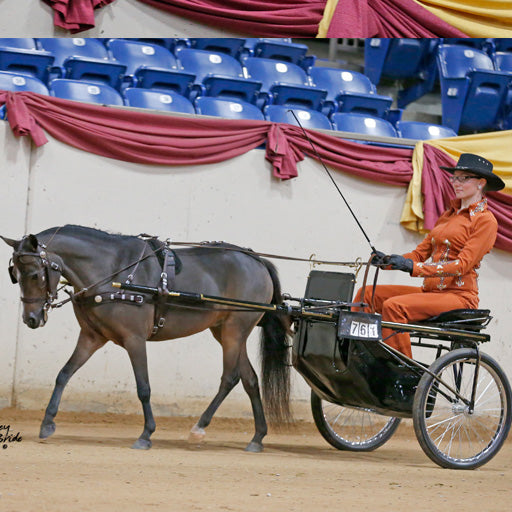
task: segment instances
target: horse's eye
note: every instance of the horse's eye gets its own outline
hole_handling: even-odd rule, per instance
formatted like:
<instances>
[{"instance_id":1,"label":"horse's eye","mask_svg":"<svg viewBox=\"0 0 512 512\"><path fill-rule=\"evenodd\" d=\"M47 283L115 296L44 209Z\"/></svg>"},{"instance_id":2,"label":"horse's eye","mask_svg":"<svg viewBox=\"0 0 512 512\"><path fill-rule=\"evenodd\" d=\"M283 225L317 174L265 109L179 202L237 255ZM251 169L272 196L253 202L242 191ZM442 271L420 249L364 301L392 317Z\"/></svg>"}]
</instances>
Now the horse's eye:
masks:
<instances>
[{"instance_id":1,"label":"horse's eye","mask_svg":"<svg viewBox=\"0 0 512 512\"><path fill-rule=\"evenodd\" d=\"M38 280L38 276L39 275L36 274L32 275L31 279L34 281L37 281Z\"/></svg>"}]
</instances>

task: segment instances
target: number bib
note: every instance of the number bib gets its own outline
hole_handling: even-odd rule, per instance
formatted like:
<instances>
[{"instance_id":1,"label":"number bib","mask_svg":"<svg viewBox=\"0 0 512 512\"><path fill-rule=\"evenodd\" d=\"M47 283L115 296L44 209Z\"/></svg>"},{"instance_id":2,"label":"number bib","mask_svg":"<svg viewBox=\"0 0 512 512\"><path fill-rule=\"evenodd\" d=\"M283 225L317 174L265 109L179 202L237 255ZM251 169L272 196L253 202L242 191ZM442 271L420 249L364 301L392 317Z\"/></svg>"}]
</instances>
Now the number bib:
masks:
<instances>
[{"instance_id":1,"label":"number bib","mask_svg":"<svg viewBox=\"0 0 512 512\"><path fill-rule=\"evenodd\" d=\"M348 312L342 311L340 314L338 326L338 338L342 338L360 340L382 340L381 325L381 315L357 312Z\"/></svg>"}]
</instances>

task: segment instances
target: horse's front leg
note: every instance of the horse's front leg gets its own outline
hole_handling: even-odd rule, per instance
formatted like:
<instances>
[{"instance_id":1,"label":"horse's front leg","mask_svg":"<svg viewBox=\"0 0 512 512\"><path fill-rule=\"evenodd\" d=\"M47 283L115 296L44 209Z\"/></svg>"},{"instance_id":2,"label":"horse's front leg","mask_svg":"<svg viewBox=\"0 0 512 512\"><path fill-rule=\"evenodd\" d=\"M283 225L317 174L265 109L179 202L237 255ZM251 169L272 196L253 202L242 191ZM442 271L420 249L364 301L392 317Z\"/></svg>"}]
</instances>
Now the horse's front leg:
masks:
<instances>
[{"instance_id":1,"label":"horse's front leg","mask_svg":"<svg viewBox=\"0 0 512 512\"><path fill-rule=\"evenodd\" d=\"M45 412L45 415L41 425L39 437L43 439L47 438L55 432L56 427L54 419L57 414L63 392L66 385L72 376L92 355L96 351L104 345L107 340L98 334L88 331L82 329L79 335L76 347L70 358L60 371L57 377L54 389L50 400Z\"/></svg>"},{"instance_id":2,"label":"horse's front leg","mask_svg":"<svg viewBox=\"0 0 512 512\"><path fill-rule=\"evenodd\" d=\"M150 400L150 396L151 392L150 388L147 364L146 339L134 337L125 341L123 345L129 355L134 372L136 383L138 397L142 405L144 416L144 429L142 434L132 446L135 449L150 449L152 444L150 437L155 430L156 426L151 407Z\"/></svg>"}]
</instances>

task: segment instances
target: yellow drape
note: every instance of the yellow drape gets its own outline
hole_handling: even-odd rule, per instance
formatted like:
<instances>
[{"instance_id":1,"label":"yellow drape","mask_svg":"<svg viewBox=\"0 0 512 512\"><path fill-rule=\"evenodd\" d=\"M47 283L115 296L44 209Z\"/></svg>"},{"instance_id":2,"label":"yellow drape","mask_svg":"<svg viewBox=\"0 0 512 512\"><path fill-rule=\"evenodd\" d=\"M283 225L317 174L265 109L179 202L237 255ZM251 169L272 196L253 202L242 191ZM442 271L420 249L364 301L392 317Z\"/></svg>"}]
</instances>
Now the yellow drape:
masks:
<instances>
[{"instance_id":1,"label":"yellow drape","mask_svg":"<svg viewBox=\"0 0 512 512\"><path fill-rule=\"evenodd\" d=\"M494 172L502 178L506 185L502 192L512 195L512 160L511 156L512 138L512 130L495 132L432 140L417 143L413 155L413 176L409 185L400 221L403 226L414 231L425 232L423 221L423 200L421 190L421 183L423 163L423 145L427 144L436 147L449 155L456 161L462 153L473 153L478 154L491 161L494 166Z\"/></svg>"},{"instance_id":2,"label":"yellow drape","mask_svg":"<svg viewBox=\"0 0 512 512\"><path fill-rule=\"evenodd\" d=\"M323 17L320 23L318 32L317 37L322 38L326 38L328 30L333 16L339 0L327 0L327 3L325 7Z\"/></svg>"},{"instance_id":3,"label":"yellow drape","mask_svg":"<svg viewBox=\"0 0 512 512\"><path fill-rule=\"evenodd\" d=\"M417 3L448 23L471 37L491 37L495 38L512 37L512 0L413 0Z\"/></svg>"},{"instance_id":4,"label":"yellow drape","mask_svg":"<svg viewBox=\"0 0 512 512\"><path fill-rule=\"evenodd\" d=\"M512 0L413 0L418 4L425 8L449 24L455 27L471 37L491 37L495 38L506 37L512 37ZM339 0L327 0L322 20L319 26L318 37L326 37L327 32Z\"/></svg>"}]
</instances>

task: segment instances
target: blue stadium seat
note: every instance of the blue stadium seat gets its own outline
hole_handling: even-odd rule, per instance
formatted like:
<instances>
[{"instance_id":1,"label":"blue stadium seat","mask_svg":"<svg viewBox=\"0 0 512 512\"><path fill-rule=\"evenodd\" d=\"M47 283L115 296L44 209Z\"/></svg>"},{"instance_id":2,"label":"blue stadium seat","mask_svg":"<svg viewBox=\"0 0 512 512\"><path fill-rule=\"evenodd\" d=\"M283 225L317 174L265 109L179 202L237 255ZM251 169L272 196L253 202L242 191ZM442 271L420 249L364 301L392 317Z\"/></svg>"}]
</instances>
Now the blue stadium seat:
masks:
<instances>
[{"instance_id":1,"label":"blue stadium seat","mask_svg":"<svg viewBox=\"0 0 512 512\"><path fill-rule=\"evenodd\" d=\"M494 54L493 58L495 69L499 71L503 71L512 72L512 51L508 52L501 51Z\"/></svg>"},{"instance_id":2,"label":"blue stadium seat","mask_svg":"<svg viewBox=\"0 0 512 512\"><path fill-rule=\"evenodd\" d=\"M184 48L177 52L178 59L184 70L195 75L195 85L198 95L221 97L246 101L250 103L254 103L261 86L259 81L246 78L241 63L234 58L224 53Z\"/></svg>"},{"instance_id":3,"label":"blue stadium seat","mask_svg":"<svg viewBox=\"0 0 512 512\"><path fill-rule=\"evenodd\" d=\"M8 72L0 71L0 90L17 91L30 91L45 95L49 95L49 91L45 84L36 78L30 76Z\"/></svg>"},{"instance_id":4,"label":"blue stadium seat","mask_svg":"<svg viewBox=\"0 0 512 512\"><path fill-rule=\"evenodd\" d=\"M451 128L457 132L472 132L501 129L503 121L507 90L512 81L512 74L495 70L491 58L483 51L461 45L439 45L437 59L440 76L442 109L442 124Z\"/></svg>"},{"instance_id":5,"label":"blue stadium seat","mask_svg":"<svg viewBox=\"0 0 512 512\"><path fill-rule=\"evenodd\" d=\"M512 52L512 38L498 38L494 39L495 50L498 52Z\"/></svg>"},{"instance_id":6,"label":"blue stadium seat","mask_svg":"<svg viewBox=\"0 0 512 512\"><path fill-rule=\"evenodd\" d=\"M264 108L265 118L270 121L280 123L286 123L298 126L300 121L300 125L305 128L312 129L321 129L332 130L333 127L327 116L315 110L294 107L292 108L281 105L268 105ZM293 110L295 116L290 112L290 110ZM299 119L299 123L295 117Z\"/></svg>"},{"instance_id":7,"label":"blue stadium seat","mask_svg":"<svg viewBox=\"0 0 512 512\"><path fill-rule=\"evenodd\" d=\"M331 107L329 113L336 111L347 112L358 112L368 114L379 117L384 117L389 110L393 101L391 97L387 96L378 95L375 87L365 75L357 72L334 68L322 67L314 67L310 69L310 75L315 85L327 91L326 103Z\"/></svg>"},{"instance_id":8,"label":"blue stadium seat","mask_svg":"<svg viewBox=\"0 0 512 512\"><path fill-rule=\"evenodd\" d=\"M232 119L241 119L264 120L264 117L261 111L253 104L239 100L232 100L206 96L200 96L195 101L196 113L198 114L222 117Z\"/></svg>"},{"instance_id":9,"label":"blue stadium seat","mask_svg":"<svg viewBox=\"0 0 512 512\"><path fill-rule=\"evenodd\" d=\"M254 56L254 47L258 42L262 41L279 42L277 41L283 42L292 43L292 38L245 38L244 46L243 47L242 56L247 57Z\"/></svg>"},{"instance_id":10,"label":"blue stadium seat","mask_svg":"<svg viewBox=\"0 0 512 512\"><path fill-rule=\"evenodd\" d=\"M59 98L85 102L112 105L124 105L123 99L119 92L107 85L97 83L67 79L54 79L50 85L50 91L51 95Z\"/></svg>"},{"instance_id":11,"label":"blue stadium seat","mask_svg":"<svg viewBox=\"0 0 512 512\"><path fill-rule=\"evenodd\" d=\"M253 49L253 57L272 59L291 63L304 67L313 66L315 58L312 56L308 59L306 65L302 66L302 62L306 59L306 53L308 52L308 48L306 45L284 41L280 41L265 39L261 39L254 44Z\"/></svg>"},{"instance_id":12,"label":"blue stadium seat","mask_svg":"<svg viewBox=\"0 0 512 512\"><path fill-rule=\"evenodd\" d=\"M67 78L105 83L110 86L119 89L126 71L126 66L110 59L108 52L102 42L93 38L39 38L38 42L41 48L53 54L55 58L51 74L55 78Z\"/></svg>"},{"instance_id":13,"label":"blue stadium seat","mask_svg":"<svg viewBox=\"0 0 512 512\"><path fill-rule=\"evenodd\" d=\"M495 53L493 57L494 64L497 71L512 73L512 50L508 52L500 51ZM505 115L504 113L505 120L504 129L512 129L512 87L509 87L507 93L505 101ZM500 41L498 38L496 41Z\"/></svg>"},{"instance_id":14,"label":"blue stadium seat","mask_svg":"<svg viewBox=\"0 0 512 512\"><path fill-rule=\"evenodd\" d=\"M0 46L0 70L23 74L33 76L46 83L49 73L49 71L54 62L54 58L52 54L42 50L10 47L6 46Z\"/></svg>"},{"instance_id":15,"label":"blue stadium seat","mask_svg":"<svg viewBox=\"0 0 512 512\"><path fill-rule=\"evenodd\" d=\"M239 38L190 38L190 44L191 48L213 52L218 52L225 53L234 58L238 58L241 52L245 42L245 39Z\"/></svg>"},{"instance_id":16,"label":"blue stadium seat","mask_svg":"<svg viewBox=\"0 0 512 512\"><path fill-rule=\"evenodd\" d=\"M374 85L378 85L383 77L393 80L406 80L411 84L397 93L397 104L399 108L404 108L409 104L433 90L437 76L437 71L435 55L439 39L418 39L396 38L390 39L368 38L365 42L365 54L364 73Z\"/></svg>"},{"instance_id":17,"label":"blue stadium seat","mask_svg":"<svg viewBox=\"0 0 512 512\"><path fill-rule=\"evenodd\" d=\"M427 140L431 139L455 137L458 136L456 132L450 128L440 125L414 121L398 121L396 127L399 134L402 138L407 138L419 140Z\"/></svg>"},{"instance_id":18,"label":"blue stadium seat","mask_svg":"<svg viewBox=\"0 0 512 512\"><path fill-rule=\"evenodd\" d=\"M369 38L365 40L365 52L364 73L374 84L378 85L382 77L393 79L402 79L413 78L424 69L425 63L425 58L429 56L438 44L438 40L422 39L415 39L399 38L389 39Z\"/></svg>"},{"instance_id":19,"label":"blue stadium seat","mask_svg":"<svg viewBox=\"0 0 512 512\"><path fill-rule=\"evenodd\" d=\"M397 137L399 136L392 124L383 119L358 113L335 113L331 115L331 120L335 129L335 130L356 133L365 134L374 136Z\"/></svg>"},{"instance_id":20,"label":"blue stadium seat","mask_svg":"<svg viewBox=\"0 0 512 512\"><path fill-rule=\"evenodd\" d=\"M115 59L126 66L125 87L133 87L166 89L173 90L185 96L189 94L191 85L195 79L194 75L180 69L175 56L162 46L134 40L118 39L112 39L107 42L107 47Z\"/></svg>"},{"instance_id":21,"label":"blue stadium seat","mask_svg":"<svg viewBox=\"0 0 512 512\"><path fill-rule=\"evenodd\" d=\"M190 40L187 38L138 38L134 40L149 44L154 44L162 46L168 50L172 53L177 49L183 47L190 47Z\"/></svg>"},{"instance_id":22,"label":"blue stadium seat","mask_svg":"<svg viewBox=\"0 0 512 512\"><path fill-rule=\"evenodd\" d=\"M195 112L193 104L186 98L173 91L169 90L146 89L140 88L127 88L124 92L124 96L126 105L134 107L185 113L194 114Z\"/></svg>"},{"instance_id":23,"label":"blue stadium seat","mask_svg":"<svg viewBox=\"0 0 512 512\"><path fill-rule=\"evenodd\" d=\"M291 63L269 59L249 57L244 62L250 77L263 83L261 89L263 100L268 104L276 104L306 108L314 110L320 110L327 95L327 91L313 86L305 71L300 67Z\"/></svg>"},{"instance_id":24,"label":"blue stadium seat","mask_svg":"<svg viewBox=\"0 0 512 512\"><path fill-rule=\"evenodd\" d=\"M486 38L444 38L442 43L446 45L462 45L472 47L476 49L483 50L487 49L492 44L492 41Z\"/></svg>"},{"instance_id":25,"label":"blue stadium seat","mask_svg":"<svg viewBox=\"0 0 512 512\"><path fill-rule=\"evenodd\" d=\"M0 38L0 47L5 47L22 49L33 50L37 50L37 44L34 38Z\"/></svg>"},{"instance_id":26,"label":"blue stadium seat","mask_svg":"<svg viewBox=\"0 0 512 512\"><path fill-rule=\"evenodd\" d=\"M49 92L45 84L36 78L31 76L0 71L0 90L13 91L11 92L26 91L30 91L45 95L49 95ZM4 104L0 108L0 121L6 118L6 109Z\"/></svg>"}]
</instances>

